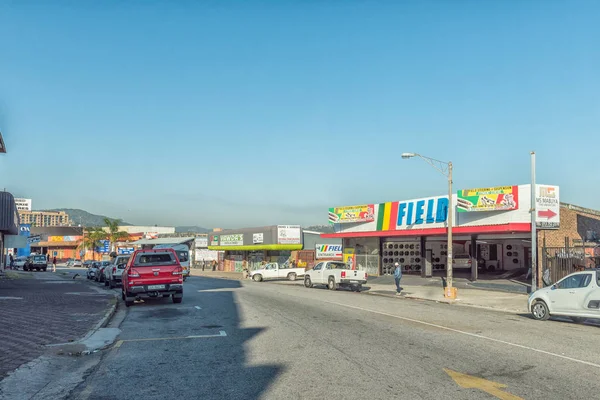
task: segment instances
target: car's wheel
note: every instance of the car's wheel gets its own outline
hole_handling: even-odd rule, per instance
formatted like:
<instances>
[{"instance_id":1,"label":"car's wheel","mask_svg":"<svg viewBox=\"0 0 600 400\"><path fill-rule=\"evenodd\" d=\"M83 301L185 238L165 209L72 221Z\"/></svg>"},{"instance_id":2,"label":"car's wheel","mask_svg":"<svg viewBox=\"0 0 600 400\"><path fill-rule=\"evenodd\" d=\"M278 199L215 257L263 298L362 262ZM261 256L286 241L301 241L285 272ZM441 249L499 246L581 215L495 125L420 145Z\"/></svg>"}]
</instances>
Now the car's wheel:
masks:
<instances>
[{"instance_id":1,"label":"car's wheel","mask_svg":"<svg viewBox=\"0 0 600 400\"><path fill-rule=\"evenodd\" d=\"M352 287L353 291L360 292L362 289L362 285L356 285Z\"/></svg>"},{"instance_id":2,"label":"car's wheel","mask_svg":"<svg viewBox=\"0 0 600 400\"><path fill-rule=\"evenodd\" d=\"M539 320L547 320L550 316L549 310L545 302L539 300L534 303L533 304L531 308L531 312L534 319Z\"/></svg>"},{"instance_id":3,"label":"car's wheel","mask_svg":"<svg viewBox=\"0 0 600 400\"><path fill-rule=\"evenodd\" d=\"M104 284L106 286L104 287L109 286L109 281L106 279L104 279Z\"/></svg>"},{"instance_id":4,"label":"car's wheel","mask_svg":"<svg viewBox=\"0 0 600 400\"><path fill-rule=\"evenodd\" d=\"M178 304L182 302L183 298L184 297L176 297L176 295L173 295L172 298L173 303Z\"/></svg>"},{"instance_id":5,"label":"car's wheel","mask_svg":"<svg viewBox=\"0 0 600 400\"><path fill-rule=\"evenodd\" d=\"M38 272L42 269L40 268L36 268L36 272L37 270Z\"/></svg>"},{"instance_id":6,"label":"car's wheel","mask_svg":"<svg viewBox=\"0 0 600 400\"><path fill-rule=\"evenodd\" d=\"M337 286L335 282L335 278L334 277L330 277L328 281L328 289L331 290L336 290L337 288Z\"/></svg>"},{"instance_id":7,"label":"car's wheel","mask_svg":"<svg viewBox=\"0 0 600 400\"><path fill-rule=\"evenodd\" d=\"M127 300L126 298L125 303L126 307L129 307L133 305L134 304L134 300Z\"/></svg>"},{"instance_id":8,"label":"car's wheel","mask_svg":"<svg viewBox=\"0 0 600 400\"><path fill-rule=\"evenodd\" d=\"M576 323L581 324L585 322L586 320L586 318L578 317L570 317L571 320Z\"/></svg>"},{"instance_id":9,"label":"car's wheel","mask_svg":"<svg viewBox=\"0 0 600 400\"><path fill-rule=\"evenodd\" d=\"M252 279L256 282L261 282L263 279L262 275L260 274L255 274Z\"/></svg>"},{"instance_id":10,"label":"car's wheel","mask_svg":"<svg viewBox=\"0 0 600 400\"><path fill-rule=\"evenodd\" d=\"M43 268L43 271L46 272L47 270L47 268Z\"/></svg>"},{"instance_id":11,"label":"car's wheel","mask_svg":"<svg viewBox=\"0 0 600 400\"><path fill-rule=\"evenodd\" d=\"M309 276L306 276L304 280L304 286L307 288L312 288L313 286L312 282Z\"/></svg>"},{"instance_id":12,"label":"car's wheel","mask_svg":"<svg viewBox=\"0 0 600 400\"><path fill-rule=\"evenodd\" d=\"M113 280L110 280L109 283L109 288L111 289L115 288L115 285Z\"/></svg>"},{"instance_id":13,"label":"car's wheel","mask_svg":"<svg viewBox=\"0 0 600 400\"><path fill-rule=\"evenodd\" d=\"M289 273L288 276L287 276L290 281L295 281L297 277L296 273Z\"/></svg>"}]
</instances>

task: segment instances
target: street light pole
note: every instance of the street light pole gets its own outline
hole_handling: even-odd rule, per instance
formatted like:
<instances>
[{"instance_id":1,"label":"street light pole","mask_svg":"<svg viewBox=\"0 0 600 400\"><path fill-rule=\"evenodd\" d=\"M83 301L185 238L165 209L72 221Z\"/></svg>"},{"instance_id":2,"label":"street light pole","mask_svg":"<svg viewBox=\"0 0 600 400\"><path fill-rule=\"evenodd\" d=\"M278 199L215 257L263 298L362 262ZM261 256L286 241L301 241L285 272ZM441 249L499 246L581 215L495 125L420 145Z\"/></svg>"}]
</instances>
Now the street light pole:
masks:
<instances>
[{"instance_id":1,"label":"street light pole","mask_svg":"<svg viewBox=\"0 0 600 400\"><path fill-rule=\"evenodd\" d=\"M448 223L447 252L447 288L452 288L453 286L453 219L454 215L453 198L453 180L452 176L453 172L453 167L452 162L448 162L448 197L449 201L448 210L448 215L447 219Z\"/></svg>"},{"instance_id":2,"label":"street light pole","mask_svg":"<svg viewBox=\"0 0 600 400\"><path fill-rule=\"evenodd\" d=\"M452 233L454 216L453 193L453 166L452 162L446 162L423 156L417 153L402 153L402 158L407 159L415 157L419 157L424 160L441 173L448 178L448 200L447 221L448 225L447 234L447 255L446 278L446 288L450 290L453 286L453 231ZM452 293L451 289L448 293Z\"/></svg>"}]
</instances>

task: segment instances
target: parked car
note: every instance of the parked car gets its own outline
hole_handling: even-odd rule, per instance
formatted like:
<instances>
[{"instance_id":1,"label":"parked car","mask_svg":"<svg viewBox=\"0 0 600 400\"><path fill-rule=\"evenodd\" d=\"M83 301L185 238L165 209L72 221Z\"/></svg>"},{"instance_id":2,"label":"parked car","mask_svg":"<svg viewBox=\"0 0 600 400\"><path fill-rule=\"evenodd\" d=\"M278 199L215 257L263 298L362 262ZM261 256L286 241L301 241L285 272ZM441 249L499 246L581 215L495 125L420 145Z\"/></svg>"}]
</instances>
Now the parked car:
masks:
<instances>
[{"instance_id":1,"label":"parked car","mask_svg":"<svg viewBox=\"0 0 600 400\"><path fill-rule=\"evenodd\" d=\"M110 266L110 261L100 261L99 264L98 272L96 275L96 279L94 279L98 282L105 282L105 269Z\"/></svg>"},{"instance_id":2,"label":"parked car","mask_svg":"<svg viewBox=\"0 0 600 400\"><path fill-rule=\"evenodd\" d=\"M93 264L93 261L91 260L88 260L84 261L82 265L87 268L91 268Z\"/></svg>"},{"instance_id":3,"label":"parked car","mask_svg":"<svg viewBox=\"0 0 600 400\"><path fill-rule=\"evenodd\" d=\"M350 287L352 291L358 292L362 289L362 285L367 283L368 275L366 271L349 269L347 264L339 261L327 261L318 263L313 269L306 272L304 283L305 287L311 288L315 285L326 285L331 290L335 290L341 287Z\"/></svg>"},{"instance_id":4,"label":"parked car","mask_svg":"<svg viewBox=\"0 0 600 400\"><path fill-rule=\"evenodd\" d=\"M306 272L304 268L291 268L289 264L285 264L281 265L275 262L273 263L269 263L265 265L261 268L256 270L250 271L250 276L254 281L259 282L264 280L275 279L288 279L292 281L297 279L295 278L304 276Z\"/></svg>"},{"instance_id":5,"label":"parked car","mask_svg":"<svg viewBox=\"0 0 600 400\"><path fill-rule=\"evenodd\" d=\"M452 268L455 269L470 269L472 265L472 260L470 255L468 254L457 254L453 256L452 265L453 263Z\"/></svg>"},{"instance_id":6,"label":"parked car","mask_svg":"<svg viewBox=\"0 0 600 400\"><path fill-rule=\"evenodd\" d=\"M77 259L73 261L73 265L71 266L76 267L82 267L83 265L81 260L77 260Z\"/></svg>"},{"instance_id":7,"label":"parked car","mask_svg":"<svg viewBox=\"0 0 600 400\"><path fill-rule=\"evenodd\" d=\"M167 297L171 296L173 303L181 303L183 298L183 270L173 249L154 249L150 250L139 250L135 251L129 260L125 269L122 275L122 297L127 307L133 305L136 299L148 298Z\"/></svg>"},{"instance_id":8,"label":"parked car","mask_svg":"<svg viewBox=\"0 0 600 400\"><path fill-rule=\"evenodd\" d=\"M28 257L26 256L19 256L14 259L14 265L13 263L14 268L19 269L19 268L23 269L27 261Z\"/></svg>"},{"instance_id":9,"label":"parked car","mask_svg":"<svg viewBox=\"0 0 600 400\"><path fill-rule=\"evenodd\" d=\"M128 261L130 257L129 255L121 255L114 258L110 265L106 268L104 272L105 276L105 286L109 286L111 289L122 284L122 274Z\"/></svg>"},{"instance_id":10,"label":"parked car","mask_svg":"<svg viewBox=\"0 0 600 400\"><path fill-rule=\"evenodd\" d=\"M98 280L96 278L99 272L100 264L100 263L95 261L91 261L88 268L87 275L88 279Z\"/></svg>"},{"instance_id":11,"label":"parked car","mask_svg":"<svg viewBox=\"0 0 600 400\"><path fill-rule=\"evenodd\" d=\"M47 269L47 257L44 255L35 255L28 257L28 258L23 268L24 271L33 271L34 269L37 271L42 271L40 270L46 271Z\"/></svg>"},{"instance_id":12,"label":"parked car","mask_svg":"<svg viewBox=\"0 0 600 400\"><path fill-rule=\"evenodd\" d=\"M563 316L568 317L574 321L579 323L584 321L589 318L600 319L600 269L596 268L570 274L553 285L542 288L530 294L528 301L528 308L532 314L533 318L537 320L546 320L552 316Z\"/></svg>"}]
</instances>

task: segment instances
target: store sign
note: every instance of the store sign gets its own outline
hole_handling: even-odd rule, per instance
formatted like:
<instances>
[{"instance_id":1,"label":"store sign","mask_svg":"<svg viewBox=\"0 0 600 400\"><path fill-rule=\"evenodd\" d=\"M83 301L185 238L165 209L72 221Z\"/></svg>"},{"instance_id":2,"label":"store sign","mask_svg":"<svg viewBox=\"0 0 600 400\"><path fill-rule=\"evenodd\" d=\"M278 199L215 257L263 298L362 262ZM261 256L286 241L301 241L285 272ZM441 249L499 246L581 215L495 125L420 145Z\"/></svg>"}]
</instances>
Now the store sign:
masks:
<instances>
[{"instance_id":1,"label":"store sign","mask_svg":"<svg viewBox=\"0 0 600 400\"><path fill-rule=\"evenodd\" d=\"M259 244L263 243L264 239L264 234L262 233L254 233L253 236L253 244Z\"/></svg>"},{"instance_id":2,"label":"store sign","mask_svg":"<svg viewBox=\"0 0 600 400\"><path fill-rule=\"evenodd\" d=\"M560 211L559 188L558 186L541 185L536 185L536 223L537 229L560 229Z\"/></svg>"},{"instance_id":3,"label":"store sign","mask_svg":"<svg viewBox=\"0 0 600 400\"><path fill-rule=\"evenodd\" d=\"M208 236L206 235L202 236L197 236L195 239L195 248L204 248L208 247Z\"/></svg>"},{"instance_id":4,"label":"store sign","mask_svg":"<svg viewBox=\"0 0 600 400\"><path fill-rule=\"evenodd\" d=\"M316 244L316 259L331 258L343 258L342 245L320 244Z\"/></svg>"},{"instance_id":5,"label":"store sign","mask_svg":"<svg viewBox=\"0 0 600 400\"><path fill-rule=\"evenodd\" d=\"M243 245L243 234L231 234L229 235L221 235L220 242L221 246L236 246Z\"/></svg>"},{"instance_id":6,"label":"store sign","mask_svg":"<svg viewBox=\"0 0 600 400\"><path fill-rule=\"evenodd\" d=\"M279 225L277 228L277 238L278 244L301 244L302 242L300 225Z\"/></svg>"},{"instance_id":7,"label":"store sign","mask_svg":"<svg viewBox=\"0 0 600 400\"><path fill-rule=\"evenodd\" d=\"M399 202L398 207L396 225L398 227L426 224L443 223L447 221L448 213L448 198L444 197L437 197L439 198L434 198L415 200L404 202Z\"/></svg>"},{"instance_id":8,"label":"store sign","mask_svg":"<svg viewBox=\"0 0 600 400\"><path fill-rule=\"evenodd\" d=\"M341 207L329 208L329 223L344 223L367 222L371 222L375 220L374 211L374 207L373 203L368 205L364 205Z\"/></svg>"},{"instance_id":9,"label":"store sign","mask_svg":"<svg viewBox=\"0 0 600 400\"><path fill-rule=\"evenodd\" d=\"M125 248L117 248L118 254L123 255L134 254L132 253L136 250L132 247L129 247Z\"/></svg>"},{"instance_id":10,"label":"store sign","mask_svg":"<svg viewBox=\"0 0 600 400\"><path fill-rule=\"evenodd\" d=\"M514 210L518 209L518 186L503 186L496 187L469 189L465 189L457 191L457 212L463 212L494 211L501 211Z\"/></svg>"},{"instance_id":11,"label":"store sign","mask_svg":"<svg viewBox=\"0 0 600 400\"><path fill-rule=\"evenodd\" d=\"M39 243L41 240L41 235L34 235L36 236L31 236L27 237L27 244Z\"/></svg>"},{"instance_id":12,"label":"store sign","mask_svg":"<svg viewBox=\"0 0 600 400\"><path fill-rule=\"evenodd\" d=\"M97 253L109 253L110 251L110 241L108 240L100 240L99 242L100 246L97 247L96 250Z\"/></svg>"},{"instance_id":13,"label":"store sign","mask_svg":"<svg viewBox=\"0 0 600 400\"><path fill-rule=\"evenodd\" d=\"M213 246L217 246L219 243L219 236L217 235L211 235L210 238L210 245Z\"/></svg>"}]
</instances>

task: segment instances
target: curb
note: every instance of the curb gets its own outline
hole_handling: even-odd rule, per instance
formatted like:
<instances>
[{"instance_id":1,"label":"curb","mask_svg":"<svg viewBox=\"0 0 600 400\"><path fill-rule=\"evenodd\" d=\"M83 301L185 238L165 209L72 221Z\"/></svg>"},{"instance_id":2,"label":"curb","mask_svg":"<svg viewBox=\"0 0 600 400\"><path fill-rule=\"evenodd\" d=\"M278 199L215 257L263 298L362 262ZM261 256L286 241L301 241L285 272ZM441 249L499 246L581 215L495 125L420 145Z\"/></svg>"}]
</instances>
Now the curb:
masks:
<instances>
[{"instance_id":1,"label":"curb","mask_svg":"<svg viewBox=\"0 0 600 400\"><path fill-rule=\"evenodd\" d=\"M105 327L109 322L112 317L116 312L119 303L117 294L113 294L113 299L116 301L110 307L107 311L102 319L90 330L88 332L84 337L79 340L80 342L86 340L94 334L98 330Z\"/></svg>"}]
</instances>

